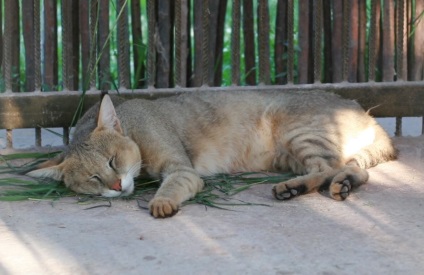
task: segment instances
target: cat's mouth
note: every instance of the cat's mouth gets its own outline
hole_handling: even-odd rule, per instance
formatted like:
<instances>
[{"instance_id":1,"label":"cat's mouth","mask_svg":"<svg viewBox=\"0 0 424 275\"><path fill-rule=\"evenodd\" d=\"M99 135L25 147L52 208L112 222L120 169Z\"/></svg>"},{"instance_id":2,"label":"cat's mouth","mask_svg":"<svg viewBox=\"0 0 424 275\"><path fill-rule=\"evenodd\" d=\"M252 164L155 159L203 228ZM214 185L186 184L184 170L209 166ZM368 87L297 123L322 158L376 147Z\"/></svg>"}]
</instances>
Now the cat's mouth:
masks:
<instances>
[{"instance_id":1,"label":"cat's mouth","mask_svg":"<svg viewBox=\"0 0 424 275\"><path fill-rule=\"evenodd\" d=\"M117 191L108 189L101 193L101 196L104 197L112 198L115 197L123 197L131 195L133 191L133 187L132 189L128 190Z\"/></svg>"}]
</instances>

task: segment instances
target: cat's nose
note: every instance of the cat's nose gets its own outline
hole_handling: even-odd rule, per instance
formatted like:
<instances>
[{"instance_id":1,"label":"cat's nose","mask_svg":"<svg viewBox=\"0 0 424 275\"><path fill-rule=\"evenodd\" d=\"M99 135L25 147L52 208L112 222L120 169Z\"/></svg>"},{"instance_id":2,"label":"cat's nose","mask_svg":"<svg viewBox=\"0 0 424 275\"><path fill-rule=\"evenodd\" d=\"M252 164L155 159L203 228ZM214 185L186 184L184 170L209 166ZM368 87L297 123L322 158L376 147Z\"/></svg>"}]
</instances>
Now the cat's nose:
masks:
<instances>
[{"instance_id":1,"label":"cat's nose","mask_svg":"<svg viewBox=\"0 0 424 275\"><path fill-rule=\"evenodd\" d=\"M109 188L116 191L122 191L121 179L119 179Z\"/></svg>"}]
</instances>

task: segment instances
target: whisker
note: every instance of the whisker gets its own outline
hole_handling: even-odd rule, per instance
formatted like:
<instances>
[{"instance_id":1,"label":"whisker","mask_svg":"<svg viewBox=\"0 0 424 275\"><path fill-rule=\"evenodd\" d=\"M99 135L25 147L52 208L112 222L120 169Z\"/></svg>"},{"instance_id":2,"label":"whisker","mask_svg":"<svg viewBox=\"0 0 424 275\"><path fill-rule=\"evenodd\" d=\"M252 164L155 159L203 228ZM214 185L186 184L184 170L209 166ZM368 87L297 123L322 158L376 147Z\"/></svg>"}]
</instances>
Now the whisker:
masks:
<instances>
[{"instance_id":1,"label":"whisker","mask_svg":"<svg viewBox=\"0 0 424 275\"><path fill-rule=\"evenodd\" d=\"M135 163L127 170L127 174L132 174L130 175L135 176L136 172L140 170L141 170L142 164L141 166L141 161Z\"/></svg>"}]
</instances>

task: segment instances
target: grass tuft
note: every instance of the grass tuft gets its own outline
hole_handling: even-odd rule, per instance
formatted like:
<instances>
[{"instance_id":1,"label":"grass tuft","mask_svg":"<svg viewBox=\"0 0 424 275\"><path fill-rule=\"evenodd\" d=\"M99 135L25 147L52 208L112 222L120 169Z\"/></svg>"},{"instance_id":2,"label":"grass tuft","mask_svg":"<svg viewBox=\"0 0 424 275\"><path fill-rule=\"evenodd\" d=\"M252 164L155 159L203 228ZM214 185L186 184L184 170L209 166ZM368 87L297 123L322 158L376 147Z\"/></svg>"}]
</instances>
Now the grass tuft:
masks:
<instances>
[{"instance_id":1,"label":"grass tuft","mask_svg":"<svg viewBox=\"0 0 424 275\"><path fill-rule=\"evenodd\" d=\"M44 200L55 201L65 197L76 197L79 204L87 204L100 201L105 201L110 203L100 206L110 207L111 198L105 198L97 196L78 194L65 187L63 183L52 180L44 179L33 179L23 178L15 174L32 168L40 162L50 158L61 152L47 153L23 153L4 156L0 155L0 174L8 174L8 177L0 178L0 201ZM257 205L266 206L270 205L248 202L236 198L235 195L252 187L261 184L267 184L285 181L293 177L291 173L269 175L264 173L239 173L237 174L220 174L212 176L203 177L205 184L203 191L199 192L194 198L184 203L185 205L192 204L200 204L205 206L228 210L227 206ZM116 198L118 199L137 200L140 207L144 208L139 202L148 202L157 190L161 180L148 178L137 178L135 181L135 189L133 195L123 198ZM14 161L29 160L26 164L20 165L11 164ZM94 207L90 207L86 209L91 209Z\"/></svg>"}]
</instances>

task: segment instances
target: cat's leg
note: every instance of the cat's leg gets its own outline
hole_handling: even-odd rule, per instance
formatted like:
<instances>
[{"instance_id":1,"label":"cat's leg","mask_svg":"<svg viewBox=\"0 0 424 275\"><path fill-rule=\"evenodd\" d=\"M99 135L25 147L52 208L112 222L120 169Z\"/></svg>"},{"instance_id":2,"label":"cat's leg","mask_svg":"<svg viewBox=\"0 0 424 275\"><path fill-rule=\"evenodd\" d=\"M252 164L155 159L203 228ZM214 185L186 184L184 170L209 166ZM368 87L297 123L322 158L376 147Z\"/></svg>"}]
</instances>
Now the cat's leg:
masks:
<instances>
[{"instance_id":1,"label":"cat's leg","mask_svg":"<svg viewBox=\"0 0 424 275\"><path fill-rule=\"evenodd\" d=\"M272 190L275 198L282 200L287 200L297 196L311 192L321 188L329 188L329 195L336 200L345 200L349 195L351 190L367 182L368 178L368 174L366 170L354 165L349 164L340 168L328 168L323 171L310 173L275 185Z\"/></svg>"},{"instance_id":2,"label":"cat's leg","mask_svg":"<svg viewBox=\"0 0 424 275\"><path fill-rule=\"evenodd\" d=\"M195 170L190 166L180 163L171 163L166 163L162 170L163 181L160 187L154 197L149 204L149 208L152 215L157 218L163 218L172 216L177 213L181 203L193 197L202 190L204 183Z\"/></svg>"},{"instance_id":3,"label":"cat's leg","mask_svg":"<svg viewBox=\"0 0 424 275\"><path fill-rule=\"evenodd\" d=\"M367 182L369 177L368 173L365 169L361 168L352 161L342 168L343 169L338 170L336 174L332 179L329 185L329 194L333 199L342 201L346 199L349 195L351 190Z\"/></svg>"},{"instance_id":4,"label":"cat's leg","mask_svg":"<svg viewBox=\"0 0 424 275\"><path fill-rule=\"evenodd\" d=\"M329 188L330 196L337 200L344 200L349 194L351 189L367 181L368 175L366 171L358 167L353 160L349 165L343 163L340 151L337 145L336 139L331 134L323 132L314 132L310 129L294 131L290 139L284 143L285 153L285 157L279 157L280 161L285 162L278 165L282 167L290 168L296 174L307 174L278 184L273 187L273 193L276 198L282 200L290 199L296 196L314 191L320 188Z\"/></svg>"}]
</instances>

